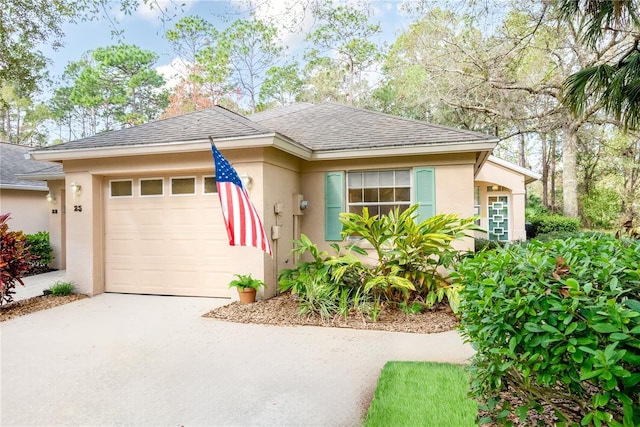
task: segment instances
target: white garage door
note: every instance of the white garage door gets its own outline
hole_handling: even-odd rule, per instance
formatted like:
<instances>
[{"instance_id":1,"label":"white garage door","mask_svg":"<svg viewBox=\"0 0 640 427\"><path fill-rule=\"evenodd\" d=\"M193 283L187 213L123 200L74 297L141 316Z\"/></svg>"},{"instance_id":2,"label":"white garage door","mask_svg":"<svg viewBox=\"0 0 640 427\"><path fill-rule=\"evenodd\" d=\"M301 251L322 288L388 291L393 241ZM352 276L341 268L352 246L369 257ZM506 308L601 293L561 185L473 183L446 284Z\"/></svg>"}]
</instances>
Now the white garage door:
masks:
<instances>
[{"instance_id":1,"label":"white garage door","mask_svg":"<svg viewBox=\"0 0 640 427\"><path fill-rule=\"evenodd\" d=\"M105 178L105 286L107 292L114 292L171 295L229 297L228 283L232 274L228 271L229 261L229 248L213 176L193 175L179 176L116 178Z\"/></svg>"}]
</instances>

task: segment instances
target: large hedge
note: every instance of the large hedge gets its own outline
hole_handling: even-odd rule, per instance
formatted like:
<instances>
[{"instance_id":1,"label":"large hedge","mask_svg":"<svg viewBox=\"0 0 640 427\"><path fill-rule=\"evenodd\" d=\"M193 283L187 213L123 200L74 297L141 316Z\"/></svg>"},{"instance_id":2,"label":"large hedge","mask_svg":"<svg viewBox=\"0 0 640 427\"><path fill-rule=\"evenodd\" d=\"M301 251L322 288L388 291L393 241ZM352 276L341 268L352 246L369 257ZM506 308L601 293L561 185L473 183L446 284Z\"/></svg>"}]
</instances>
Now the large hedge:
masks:
<instances>
[{"instance_id":1,"label":"large hedge","mask_svg":"<svg viewBox=\"0 0 640 427\"><path fill-rule=\"evenodd\" d=\"M606 235L545 242L533 241L526 245L509 246L462 260L453 278L463 285L460 309L462 334L477 350L471 367L472 377L471 390L476 397L488 403L487 408L498 422L506 422L508 414L516 412L524 419L529 409L540 409L542 405L553 408L560 421L585 425L640 426L640 240L618 240ZM503 392L508 390L516 394L522 403L519 408L510 408ZM545 424L553 424L553 420L547 419Z\"/></svg>"},{"instance_id":2,"label":"large hedge","mask_svg":"<svg viewBox=\"0 0 640 427\"><path fill-rule=\"evenodd\" d=\"M534 237L540 234L556 232L578 232L580 227L580 223L578 219L552 214L541 214L530 219L532 236Z\"/></svg>"}]
</instances>

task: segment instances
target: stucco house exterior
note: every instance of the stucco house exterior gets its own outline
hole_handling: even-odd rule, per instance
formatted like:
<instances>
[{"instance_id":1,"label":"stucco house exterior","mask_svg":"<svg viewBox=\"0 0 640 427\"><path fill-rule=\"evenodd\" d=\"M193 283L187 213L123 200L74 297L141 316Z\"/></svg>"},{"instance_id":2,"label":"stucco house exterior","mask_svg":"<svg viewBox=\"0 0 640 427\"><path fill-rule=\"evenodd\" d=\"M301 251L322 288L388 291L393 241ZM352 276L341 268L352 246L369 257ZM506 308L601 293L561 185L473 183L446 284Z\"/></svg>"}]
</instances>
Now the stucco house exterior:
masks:
<instances>
[{"instance_id":1,"label":"stucco house exterior","mask_svg":"<svg viewBox=\"0 0 640 427\"><path fill-rule=\"evenodd\" d=\"M429 124L333 103L313 104L301 103L245 117L218 107L49 147L31 153L36 160L62 162L64 179L48 181L51 193L66 205L66 276L82 291L91 295L105 292L231 297L228 283L236 272L263 279L267 284L263 297L275 295L278 270L293 267L292 243L302 232L323 248L340 238L339 212L358 212L366 205L371 212L388 212L393 206L420 203L420 218L446 212L468 217L480 212L482 226L492 230L491 238L503 240L524 240L524 196L526 183L537 178L535 173L490 156L498 140L483 134ZM252 247L229 247L218 199L209 137L240 174L272 240L273 258Z\"/></svg>"}]
</instances>

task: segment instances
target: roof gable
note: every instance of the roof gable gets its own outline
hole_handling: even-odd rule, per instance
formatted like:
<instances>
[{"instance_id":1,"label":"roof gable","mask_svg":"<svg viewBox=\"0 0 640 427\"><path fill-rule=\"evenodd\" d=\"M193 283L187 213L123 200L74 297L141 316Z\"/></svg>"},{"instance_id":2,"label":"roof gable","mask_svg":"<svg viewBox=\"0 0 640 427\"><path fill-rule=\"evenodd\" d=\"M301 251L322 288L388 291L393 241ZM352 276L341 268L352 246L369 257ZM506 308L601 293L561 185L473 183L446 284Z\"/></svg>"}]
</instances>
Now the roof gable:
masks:
<instances>
[{"instance_id":1,"label":"roof gable","mask_svg":"<svg viewBox=\"0 0 640 427\"><path fill-rule=\"evenodd\" d=\"M315 151L349 150L360 149L401 147L461 143L479 143L496 142L495 138L481 133L430 124L426 122L398 117L382 113L334 103L328 102L319 104L300 103L248 116L251 120L278 132L294 140Z\"/></svg>"},{"instance_id":2,"label":"roof gable","mask_svg":"<svg viewBox=\"0 0 640 427\"><path fill-rule=\"evenodd\" d=\"M190 141L207 140L210 136L215 139L220 138L248 137L273 133L271 130L244 117L219 106L165 119L159 120L128 128L103 133L53 146L47 147L39 151L53 150L57 151L64 150L133 146L171 143L181 141Z\"/></svg>"}]
</instances>

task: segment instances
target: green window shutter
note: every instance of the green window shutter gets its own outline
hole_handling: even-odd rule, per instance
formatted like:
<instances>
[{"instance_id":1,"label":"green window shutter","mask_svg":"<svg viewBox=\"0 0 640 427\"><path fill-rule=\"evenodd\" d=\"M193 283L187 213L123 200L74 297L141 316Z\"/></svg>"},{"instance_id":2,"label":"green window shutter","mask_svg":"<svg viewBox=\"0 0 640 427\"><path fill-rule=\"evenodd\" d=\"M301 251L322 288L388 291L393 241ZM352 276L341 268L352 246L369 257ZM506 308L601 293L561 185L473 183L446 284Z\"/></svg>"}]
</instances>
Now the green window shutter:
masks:
<instances>
[{"instance_id":1,"label":"green window shutter","mask_svg":"<svg viewBox=\"0 0 640 427\"><path fill-rule=\"evenodd\" d=\"M339 220L340 213L344 212L344 176L343 172L329 172L325 174L325 240L330 241L338 241L342 240L340 234L342 230L342 225Z\"/></svg>"},{"instance_id":2,"label":"green window shutter","mask_svg":"<svg viewBox=\"0 0 640 427\"><path fill-rule=\"evenodd\" d=\"M417 211L419 223L435 215L435 168L416 168L414 171L414 201L420 205Z\"/></svg>"}]
</instances>

